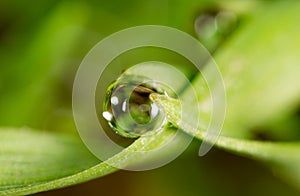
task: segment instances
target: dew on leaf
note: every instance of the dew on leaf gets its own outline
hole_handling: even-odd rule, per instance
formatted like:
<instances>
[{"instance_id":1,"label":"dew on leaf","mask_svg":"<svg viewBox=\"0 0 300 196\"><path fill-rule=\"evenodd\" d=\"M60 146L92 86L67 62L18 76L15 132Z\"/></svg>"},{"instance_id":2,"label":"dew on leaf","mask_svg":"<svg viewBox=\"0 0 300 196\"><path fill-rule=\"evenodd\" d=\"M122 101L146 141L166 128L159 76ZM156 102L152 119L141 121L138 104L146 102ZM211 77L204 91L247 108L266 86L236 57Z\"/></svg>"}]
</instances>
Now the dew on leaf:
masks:
<instances>
[{"instance_id":1,"label":"dew on leaf","mask_svg":"<svg viewBox=\"0 0 300 196\"><path fill-rule=\"evenodd\" d=\"M115 81L108 87L104 103L104 106L102 115L107 121L110 127L117 133L122 136L130 138L135 138L140 136L148 132L154 132L162 129L167 121L165 115L161 109L154 103L153 103L149 97L151 93L168 94L164 85L157 82L152 81L148 78L129 75L125 74L119 78Z\"/></svg>"}]
</instances>

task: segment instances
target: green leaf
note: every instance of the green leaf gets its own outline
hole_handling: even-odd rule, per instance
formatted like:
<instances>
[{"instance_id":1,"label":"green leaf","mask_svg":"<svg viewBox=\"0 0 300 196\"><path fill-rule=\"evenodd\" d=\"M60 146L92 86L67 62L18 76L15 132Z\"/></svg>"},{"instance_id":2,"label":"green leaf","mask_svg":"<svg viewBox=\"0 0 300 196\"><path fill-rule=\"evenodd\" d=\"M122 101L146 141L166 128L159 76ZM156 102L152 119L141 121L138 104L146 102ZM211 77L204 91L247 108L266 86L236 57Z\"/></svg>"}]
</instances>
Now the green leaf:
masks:
<instances>
[{"instance_id":1,"label":"green leaf","mask_svg":"<svg viewBox=\"0 0 300 196\"><path fill-rule=\"evenodd\" d=\"M268 11L258 10L247 23L240 27L234 35L218 51L215 55L215 60L219 67L224 79L227 97L227 111L224 125L221 135L215 145L220 148L264 162L273 169L275 173L283 177L300 189L300 142L268 142L248 140L253 136L252 130L258 127L270 127L284 121L290 125L280 130L273 131L272 129L264 131L265 134L273 136L278 140L283 135L291 141L296 134L299 123L292 114L297 108L300 98L300 67L298 61L300 54L299 46L300 40L297 35L300 30L300 26L296 23L300 19L298 12L300 4L291 4L279 2L268 7ZM192 84L194 88L187 89L184 93L184 102L191 103L189 99L195 91L198 97L197 105L200 109L200 121L197 117L198 115L193 113L197 104L190 104L190 121L199 121L201 126L197 127L191 127L189 122L180 122L180 104L177 100L152 93L151 97L168 115L168 120L189 134L201 140L205 139L205 128L209 125L212 106L209 89L201 75L198 75ZM210 66L209 62L202 71L208 73Z\"/></svg>"},{"instance_id":2,"label":"green leaf","mask_svg":"<svg viewBox=\"0 0 300 196\"><path fill-rule=\"evenodd\" d=\"M122 168L130 167L139 164L143 164L143 160L153 159L157 156L165 156L179 147L181 147L181 143L184 139L184 136L175 141L172 141L172 145L165 151L153 155L152 150L164 145L173 138L176 132L170 128L150 136L140 138L127 148L104 162L99 163L100 161L93 156L84 146L78 138L71 135L53 134L46 132L23 129L8 129L0 129L0 195L21 195L34 193L68 186L87 181L108 174L117 170L117 168L110 166L113 165Z\"/></svg>"},{"instance_id":3,"label":"green leaf","mask_svg":"<svg viewBox=\"0 0 300 196\"><path fill-rule=\"evenodd\" d=\"M231 152L236 154L257 160L262 161L272 168L275 173L287 179L292 184L300 190L300 155L299 157L300 149L300 142L267 142L232 138L224 136L220 136L214 145L220 148ZM160 106L167 115L168 120L175 126L180 128L187 133L203 141L210 142L206 137L206 133L200 128L196 129L190 126L188 122L182 122L179 107L180 109L180 103L178 100L167 97L163 95L151 94L151 98L154 102Z\"/></svg>"},{"instance_id":4,"label":"green leaf","mask_svg":"<svg viewBox=\"0 0 300 196\"><path fill-rule=\"evenodd\" d=\"M89 11L85 5L86 4L78 3L62 2L57 6L43 19L43 23L39 25L33 36L29 38L28 43L24 44L26 47L22 47L18 44L15 56L10 57L9 61L3 68L7 73L0 77L5 77L5 93L1 93L0 106L6 112L0 114L0 123L5 126L21 126L26 125L38 127L46 115L55 107L53 103L55 99L53 95L59 78L63 74L61 73L69 68L64 65L69 64L71 59L70 55L78 45L80 38L84 32L82 27L87 21L89 15Z\"/></svg>"},{"instance_id":5,"label":"green leaf","mask_svg":"<svg viewBox=\"0 0 300 196\"><path fill-rule=\"evenodd\" d=\"M228 136L244 138L250 138L254 135L250 131L257 127L272 126L272 124L293 115L299 104L300 96L300 68L299 63L300 49L299 51L300 40L298 34L300 31L300 26L297 25L300 18L298 11L300 7L299 3L276 2L276 3L268 6L268 10L264 9L255 11L248 21L244 22L228 40L218 50L214 55L214 59L219 68L223 78L226 92L226 117L222 134ZM212 104L209 90L203 77L199 74L192 82L194 89L190 88L184 94L186 101L188 101L195 88L198 98L198 103L203 117L200 121L208 124L211 113ZM280 140L281 135L290 134L290 139L293 139L297 126L295 126L294 131L286 130L276 131L268 130L268 134L274 136L276 140ZM210 62L200 71L209 72ZM191 111L196 106L191 104ZM299 126L299 122L294 124Z\"/></svg>"},{"instance_id":6,"label":"green leaf","mask_svg":"<svg viewBox=\"0 0 300 196\"><path fill-rule=\"evenodd\" d=\"M273 5L269 5L267 11L264 9L255 14L248 24L240 27L230 40L223 46L215 56L215 59L220 68L226 88L227 98L227 105L226 120L224 126L224 134L233 136L238 135L246 137L251 137L249 130L262 125L275 122L282 118L293 113L299 104L300 96L300 71L299 60L300 52L299 48L300 40L298 34L300 31L300 27L297 22L300 18L298 11L300 7L299 3L278 2ZM234 127L240 129L238 134ZM270 129L270 134L276 135ZM281 134L286 133L283 129ZM280 136L276 138L280 141ZM279 13L286 13L283 15Z\"/></svg>"},{"instance_id":7,"label":"green leaf","mask_svg":"<svg viewBox=\"0 0 300 196\"><path fill-rule=\"evenodd\" d=\"M0 194L4 194L7 191L12 194L18 189L30 189L34 188L34 185L43 183L74 174L90 167L99 162L96 158L93 157L80 141L79 139L72 136L59 134L55 135L47 132L38 131L34 131L26 129L14 129L8 128L6 129L0 129L0 190Z\"/></svg>"}]
</instances>

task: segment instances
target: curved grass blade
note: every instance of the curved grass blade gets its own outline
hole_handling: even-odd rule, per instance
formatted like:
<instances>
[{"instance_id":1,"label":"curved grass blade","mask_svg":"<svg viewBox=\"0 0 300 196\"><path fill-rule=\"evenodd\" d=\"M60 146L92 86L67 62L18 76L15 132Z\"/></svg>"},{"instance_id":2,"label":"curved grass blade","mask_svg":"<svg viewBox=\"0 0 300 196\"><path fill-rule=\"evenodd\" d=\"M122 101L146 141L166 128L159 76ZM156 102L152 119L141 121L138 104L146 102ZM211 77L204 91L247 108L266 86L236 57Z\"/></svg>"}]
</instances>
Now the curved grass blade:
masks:
<instances>
[{"instance_id":1,"label":"curved grass blade","mask_svg":"<svg viewBox=\"0 0 300 196\"><path fill-rule=\"evenodd\" d=\"M275 173L283 177L300 190L300 142L270 142L258 141L242 139L232 138L224 136L220 136L214 145L219 148L229 151L235 154L243 156L257 160L262 161L272 168ZM188 122L182 122L180 118L180 102L175 99L170 98L163 95L151 94L151 98L154 102L160 106L167 115L168 120L175 126L180 128L185 132L203 141L210 142L206 137L206 132L201 128L195 128L190 126Z\"/></svg>"},{"instance_id":2,"label":"curved grass blade","mask_svg":"<svg viewBox=\"0 0 300 196\"><path fill-rule=\"evenodd\" d=\"M100 177L118 170L110 165L113 165L123 168L133 165L143 159L154 158L152 154L146 152L165 144L169 139L173 139L176 132L170 129L167 129L160 133L138 139L131 145L105 162L101 162L90 153L84 146L80 140L72 135L67 135L22 129L1 128L0 133L0 195L21 195L30 194L43 191L60 188L76 184ZM172 143L174 148L180 147L180 139ZM170 153L173 150L171 146ZM141 153L132 153L141 151Z\"/></svg>"}]
</instances>

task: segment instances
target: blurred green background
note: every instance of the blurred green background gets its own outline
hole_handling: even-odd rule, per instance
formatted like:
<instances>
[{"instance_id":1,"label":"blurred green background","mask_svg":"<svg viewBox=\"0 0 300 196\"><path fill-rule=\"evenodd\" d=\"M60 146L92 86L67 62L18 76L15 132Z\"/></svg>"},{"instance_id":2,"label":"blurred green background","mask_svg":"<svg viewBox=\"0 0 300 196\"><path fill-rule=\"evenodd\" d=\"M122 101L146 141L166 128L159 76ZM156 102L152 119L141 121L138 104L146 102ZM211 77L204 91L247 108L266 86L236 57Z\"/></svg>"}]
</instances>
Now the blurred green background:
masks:
<instances>
[{"instance_id":1,"label":"blurred green background","mask_svg":"<svg viewBox=\"0 0 300 196\"><path fill-rule=\"evenodd\" d=\"M262 1L234 1L176 0L172 1L162 0L141 1L137 0L87 1L82 0L66 1L51 0L43 1L36 1L32 0L22 1L0 1L0 57L1 61L0 72L0 127L29 127L42 130L61 132L69 132L77 134L72 115L72 89L73 81L76 71L84 57L95 44L108 35L125 28L140 25L150 24L165 25L177 28L186 32L199 39L213 52L228 39L234 39L234 31L251 19L251 15L256 9L270 2ZM219 150L212 150L207 156L199 158L197 155L200 142L195 140L185 153L171 163L161 168L150 171L136 172L120 171L93 181L67 188L38 194L39 195L134 195L251 195L299 195L299 193L262 165L254 161L232 155ZM187 62L173 54L151 49L147 50L137 50L136 53L130 52L113 63L125 67L147 60L161 60L173 64L181 65L182 70L188 77L193 77L193 70ZM210 29L210 24L196 23L200 15L213 14L223 10L229 11L235 14L236 18L233 29L229 26L229 33L217 34ZM115 75L121 74L119 70L105 79L106 83L113 81ZM197 25L205 25L206 31L202 32Z\"/></svg>"}]
</instances>

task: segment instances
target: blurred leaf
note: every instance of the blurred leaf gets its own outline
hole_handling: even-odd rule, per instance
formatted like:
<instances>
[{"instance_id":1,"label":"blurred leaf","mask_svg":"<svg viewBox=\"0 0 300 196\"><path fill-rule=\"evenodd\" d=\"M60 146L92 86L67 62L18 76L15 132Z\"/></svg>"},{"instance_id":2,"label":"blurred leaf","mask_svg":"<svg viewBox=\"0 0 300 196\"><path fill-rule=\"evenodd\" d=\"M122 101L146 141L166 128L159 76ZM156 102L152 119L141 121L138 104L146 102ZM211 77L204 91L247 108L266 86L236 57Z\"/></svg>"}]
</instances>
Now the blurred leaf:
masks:
<instances>
[{"instance_id":1,"label":"blurred leaf","mask_svg":"<svg viewBox=\"0 0 300 196\"><path fill-rule=\"evenodd\" d=\"M218 64L224 80L227 96L227 112L222 134L215 145L226 150L258 160L263 161L273 169L275 173L279 174L300 189L300 142L272 142L254 141L242 139L235 139L235 137L244 138L253 138L252 130L259 126L270 126L270 124L276 124L280 121L291 123L289 127L285 127L281 130L264 130L264 134L273 136L280 141L280 135L284 135L291 140L296 139L299 124L293 115L300 101L300 68L299 64L300 48L300 40L297 35L300 31L300 26L296 24L300 18L298 12L300 4L292 4L281 2L268 6L268 11L258 10L249 21L236 32L218 51L215 56L215 60ZM203 77L199 75L193 82L194 89L191 88L184 92L185 103L194 103L190 100L195 90L198 96L198 103L200 110L200 126L196 129L187 122L180 122L180 104L177 100L153 94L152 98L168 115L169 121L189 134L201 140L205 138L205 131L210 122L212 106L209 90ZM198 121L197 114L192 113L195 109L195 104L185 104L191 107L189 116L191 121ZM209 62L202 71L208 73L211 66ZM283 17L282 12L286 13Z\"/></svg>"},{"instance_id":2,"label":"blurred leaf","mask_svg":"<svg viewBox=\"0 0 300 196\"><path fill-rule=\"evenodd\" d=\"M267 123L272 123L294 112L297 108L300 102L300 68L299 64L300 48L299 49L300 41L298 34L300 31L300 27L297 22L300 18L298 11L300 7L300 3L278 2L268 6L268 10L263 9L254 14L253 19L249 20L249 24L245 25L239 29L227 43L220 48L219 52L215 55L215 59L221 70L225 82L227 97L227 109L226 118L224 126L225 131L224 134L231 135L243 135L247 137L251 137L249 130ZM240 133L233 128L234 127L239 127ZM266 134L274 134L272 131ZM282 11L286 14L281 15Z\"/></svg>"},{"instance_id":3,"label":"blurred leaf","mask_svg":"<svg viewBox=\"0 0 300 196\"><path fill-rule=\"evenodd\" d=\"M6 71L4 77L5 89L5 93L1 94L0 105L1 109L7 112L0 114L0 121L2 125L23 126L26 122L30 127L45 121L39 119L44 118L51 107L53 96L53 90L58 76L62 74L62 70L66 69L65 65L68 60L70 52L74 50L79 38L82 33L82 25L86 22L88 15L88 11L84 4L68 3L61 3L45 18L44 22L39 27L35 35L25 48L17 49L14 59L10 59L10 62L2 68Z\"/></svg>"},{"instance_id":4,"label":"blurred leaf","mask_svg":"<svg viewBox=\"0 0 300 196\"><path fill-rule=\"evenodd\" d=\"M248 138L253 137L251 130L261 126L269 125L268 126L279 121L288 121L287 116L292 117L300 103L300 67L299 63L300 49L300 40L298 34L300 30L298 23L300 16L298 12L300 5L299 3L277 2L268 6L268 10L260 9L252 13L252 17L235 31L231 37L220 47L214 55L214 59L218 65L224 81L227 99L226 117L222 134L228 136ZM195 89L199 100L198 102L201 112L206 112L206 118L210 117L212 105L209 89L203 77L199 74L192 84L194 89L187 89L184 95L187 101ZM290 134L290 140L296 134L298 123L294 120L295 127L289 127L293 130L283 130L275 132L271 130L267 130L266 134L273 135L278 140L280 140L279 136ZM209 73L210 62L201 71ZM208 124L210 122L206 119L204 123ZM213 80L214 76L212 74L210 80ZM285 12L284 16L279 13Z\"/></svg>"},{"instance_id":5,"label":"blurred leaf","mask_svg":"<svg viewBox=\"0 0 300 196\"><path fill-rule=\"evenodd\" d=\"M218 139L214 145L220 148L233 153L264 162L274 170L274 173L281 175L293 184L300 189L300 155L299 157L300 149L300 142L268 142L249 140L239 139L221 136L220 135ZM204 140L207 142L213 142L206 139L206 133L201 129L195 129L191 127L189 123L181 120L181 116L179 108L182 106L179 101L175 99L169 98L163 95L152 94L151 96L153 101L157 103L164 111L167 115L168 120L175 126L180 128L187 133L203 141Z\"/></svg>"},{"instance_id":6,"label":"blurred leaf","mask_svg":"<svg viewBox=\"0 0 300 196\"><path fill-rule=\"evenodd\" d=\"M21 189L19 188L29 189L35 185L43 183L74 174L90 167L98 163L99 162L84 146L79 139L73 136L60 134L54 135L46 132L29 130L30 129L20 129L2 128L0 131L0 184L0 195L4 195L3 191L8 190ZM9 192L12 194L18 194L11 191Z\"/></svg>"}]
</instances>

